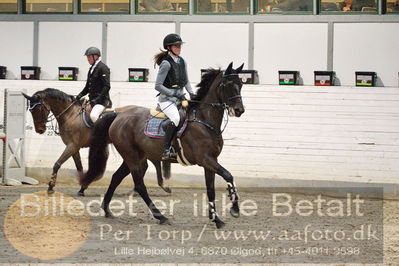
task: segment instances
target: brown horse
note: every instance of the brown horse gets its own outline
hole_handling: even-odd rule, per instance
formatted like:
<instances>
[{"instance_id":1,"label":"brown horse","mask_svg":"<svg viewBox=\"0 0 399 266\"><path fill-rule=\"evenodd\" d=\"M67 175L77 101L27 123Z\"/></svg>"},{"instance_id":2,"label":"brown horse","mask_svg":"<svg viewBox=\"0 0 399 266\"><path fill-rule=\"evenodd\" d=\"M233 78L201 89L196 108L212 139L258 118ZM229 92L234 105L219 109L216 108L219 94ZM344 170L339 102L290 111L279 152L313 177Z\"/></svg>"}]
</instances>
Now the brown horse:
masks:
<instances>
[{"instance_id":1,"label":"brown horse","mask_svg":"<svg viewBox=\"0 0 399 266\"><path fill-rule=\"evenodd\" d=\"M53 170L49 184L48 191L53 193L53 189L56 184L57 173L62 164L72 156L77 170L79 174L83 174L83 169L79 152L80 148L89 146L93 129L86 126L83 120L82 113L83 108L81 103L75 99L75 97L56 89L49 88L44 90L36 92L32 96L24 95L30 102L29 109L32 115L36 132L40 134L45 133L47 122L56 119L59 125L59 133L66 147L62 154L58 159L54 165ZM165 191L170 192L170 189L163 184L161 165L160 161L152 160L157 172L158 183ZM170 178L170 165L163 164L165 178ZM125 106L127 107L116 108L115 111L120 112L130 109L136 108L136 106ZM88 187L82 187L78 193L79 196L84 196L84 190Z\"/></svg>"},{"instance_id":2,"label":"brown horse","mask_svg":"<svg viewBox=\"0 0 399 266\"><path fill-rule=\"evenodd\" d=\"M196 164L204 168L209 204L209 217L216 225L218 229L225 225L216 213L215 202L215 189L214 185L215 173L223 177L228 186L229 197L232 202L230 213L235 217L239 216L238 196L233 178L230 172L220 165L217 159L222 150L223 140L220 129L225 110L232 116L240 117L245 111L242 101L241 94L242 83L238 76L243 67L234 70L231 63L224 73L220 70L211 69L203 75L196 98L192 100L187 111L188 124L186 130L178 140L179 145L182 149L178 148L180 156L183 150L185 159L191 166ZM102 207L105 212L106 217L112 216L109 206L113 193L122 180L128 173L132 173L135 188L152 212L153 216L162 223L168 222L167 218L160 213L153 203L148 194L143 179L148 166L147 159L154 160L161 160L163 140L150 138L145 135L143 130L150 113L149 109L142 107L137 107L116 115L108 115L99 120L93 136L99 136L103 141L93 141L90 147L89 156L89 170L81 180L81 184L86 185L102 174L105 169L106 158L107 154L103 152L107 145L107 135L125 161L114 174L110 185L105 195Z\"/></svg>"}]
</instances>

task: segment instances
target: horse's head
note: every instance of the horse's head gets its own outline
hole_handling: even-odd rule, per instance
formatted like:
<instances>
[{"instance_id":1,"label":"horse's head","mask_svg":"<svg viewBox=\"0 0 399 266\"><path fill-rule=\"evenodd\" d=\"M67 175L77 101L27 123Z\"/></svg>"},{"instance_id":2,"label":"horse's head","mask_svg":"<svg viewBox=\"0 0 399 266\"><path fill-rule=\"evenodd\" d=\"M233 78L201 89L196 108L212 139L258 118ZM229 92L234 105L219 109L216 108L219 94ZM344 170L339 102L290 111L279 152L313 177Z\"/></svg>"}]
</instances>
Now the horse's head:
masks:
<instances>
[{"instance_id":1,"label":"horse's head","mask_svg":"<svg viewBox=\"0 0 399 266\"><path fill-rule=\"evenodd\" d=\"M233 63L230 63L228 67L224 73L221 79L220 85L218 87L218 95L220 102L228 106L229 115L239 117L245 112L245 109L242 100L241 93L242 83L238 75L242 71L244 64L242 64L239 68L235 69L232 68Z\"/></svg>"},{"instance_id":2,"label":"horse's head","mask_svg":"<svg viewBox=\"0 0 399 266\"><path fill-rule=\"evenodd\" d=\"M48 117L50 113L50 109L47 105L42 98L40 94L35 93L33 96L29 96L23 93L24 97L29 100L29 111L31 112L33 119L36 133L43 134L46 130L46 124L48 120Z\"/></svg>"}]
</instances>

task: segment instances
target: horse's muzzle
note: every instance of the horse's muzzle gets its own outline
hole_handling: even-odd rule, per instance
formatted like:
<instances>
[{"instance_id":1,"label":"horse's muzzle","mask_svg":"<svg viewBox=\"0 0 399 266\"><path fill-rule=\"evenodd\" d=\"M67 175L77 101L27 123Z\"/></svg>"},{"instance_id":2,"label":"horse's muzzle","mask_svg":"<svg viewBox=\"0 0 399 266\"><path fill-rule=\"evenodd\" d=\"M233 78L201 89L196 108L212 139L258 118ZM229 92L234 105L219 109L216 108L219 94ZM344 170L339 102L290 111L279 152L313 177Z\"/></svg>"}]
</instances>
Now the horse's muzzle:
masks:
<instances>
[{"instance_id":1,"label":"horse's muzzle","mask_svg":"<svg viewBox=\"0 0 399 266\"><path fill-rule=\"evenodd\" d=\"M234 111L236 117L240 117L245 111L244 108L235 108Z\"/></svg>"},{"instance_id":2,"label":"horse's muzzle","mask_svg":"<svg viewBox=\"0 0 399 266\"><path fill-rule=\"evenodd\" d=\"M45 128L43 129L44 128L40 128L35 130L38 134L42 134L45 133L46 129Z\"/></svg>"}]
</instances>

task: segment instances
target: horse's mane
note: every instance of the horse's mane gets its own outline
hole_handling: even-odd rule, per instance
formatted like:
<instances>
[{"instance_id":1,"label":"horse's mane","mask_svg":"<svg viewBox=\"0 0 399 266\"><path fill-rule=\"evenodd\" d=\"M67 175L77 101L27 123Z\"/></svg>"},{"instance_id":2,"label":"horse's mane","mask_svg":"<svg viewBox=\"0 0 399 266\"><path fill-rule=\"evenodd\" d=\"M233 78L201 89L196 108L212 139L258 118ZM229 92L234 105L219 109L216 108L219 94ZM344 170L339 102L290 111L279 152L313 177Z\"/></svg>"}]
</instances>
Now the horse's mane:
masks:
<instances>
[{"instance_id":1,"label":"horse's mane","mask_svg":"<svg viewBox=\"0 0 399 266\"><path fill-rule=\"evenodd\" d=\"M196 85L199 89L197 90L196 97L191 100L200 101L205 97L205 96L208 92L212 84L215 79L222 71L220 68L218 69L209 68L202 76L200 83ZM193 101L191 104L190 102L190 107L192 107L197 104Z\"/></svg>"},{"instance_id":2,"label":"horse's mane","mask_svg":"<svg viewBox=\"0 0 399 266\"><path fill-rule=\"evenodd\" d=\"M37 95L42 96L46 95L44 96L51 98L59 100L66 102L68 102L73 96L67 94L57 89L51 88L47 88L47 89L40 91L36 92L33 96Z\"/></svg>"}]
</instances>

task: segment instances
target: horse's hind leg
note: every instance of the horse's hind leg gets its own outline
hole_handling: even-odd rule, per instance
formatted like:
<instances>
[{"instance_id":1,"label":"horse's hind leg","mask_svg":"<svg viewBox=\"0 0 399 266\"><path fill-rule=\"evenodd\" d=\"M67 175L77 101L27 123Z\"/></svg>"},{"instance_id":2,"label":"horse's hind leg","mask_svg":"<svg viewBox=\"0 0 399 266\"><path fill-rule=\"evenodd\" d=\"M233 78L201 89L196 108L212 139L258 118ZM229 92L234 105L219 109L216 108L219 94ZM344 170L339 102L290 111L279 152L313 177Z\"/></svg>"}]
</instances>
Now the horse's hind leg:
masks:
<instances>
[{"instance_id":1,"label":"horse's hind leg","mask_svg":"<svg viewBox=\"0 0 399 266\"><path fill-rule=\"evenodd\" d=\"M122 164L113 175L112 178L111 182L105 195L103 200L102 207L105 213L105 217L113 217L112 214L109 209L109 204L111 200L115 190L119 185L124 178L130 173L130 171L126 163L123 162Z\"/></svg>"},{"instance_id":2,"label":"horse's hind leg","mask_svg":"<svg viewBox=\"0 0 399 266\"><path fill-rule=\"evenodd\" d=\"M149 160L152 162L156 169L157 179L159 187L161 187L165 192L170 193L171 193L171 189L166 184L165 186L163 176L162 174L161 161L153 160Z\"/></svg>"},{"instance_id":3,"label":"horse's hind leg","mask_svg":"<svg viewBox=\"0 0 399 266\"><path fill-rule=\"evenodd\" d=\"M160 224L168 223L168 219L164 216L161 213L156 207L150 198L147 191L146 187L144 183L144 176L148 167L147 159L144 154L133 147L126 144L113 141L114 145L120 154L123 158L129 169L132 175L135 187L134 189L142 198L146 204L150 209L154 217L160 221Z\"/></svg>"},{"instance_id":4,"label":"horse's hind leg","mask_svg":"<svg viewBox=\"0 0 399 266\"><path fill-rule=\"evenodd\" d=\"M78 172L78 173L79 178L83 173L83 167L81 161L80 153L79 151L72 155L76 168ZM88 189L81 186L81 188L79 192L78 191L78 196L84 196L84 193L85 189Z\"/></svg>"},{"instance_id":5,"label":"horse's hind leg","mask_svg":"<svg viewBox=\"0 0 399 266\"><path fill-rule=\"evenodd\" d=\"M54 165L53 168L53 172L51 178L51 179L49 182L48 192L53 192L53 189L56 183L57 175L58 171L63 163L68 159L74 154L79 151L79 147L77 147L74 145L67 145L65 149L60 157Z\"/></svg>"},{"instance_id":6,"label":"horse's hind leg","mask_svg":"<svg viewBox=\"0 0 399 266\"><path fill-rule=\"evenodd\" d=\"M152 201L149 196L143 179L146 171L148 167L147 161L142 159L142 163L139 163L138 166L133 166L132 174L135 187L135 191L139 193L139 194L143 199L146 204L150 209L154 217L155 218L159 220L161 225L162 224L169 223L167 218L161 214L161 213L156 207Z\"/></svg>"},{"instance_id":7,"label":"horse's hind leg","mask_svg":"<svg viewBox=\"0 0 399 266\"><path fill-rule=\"evenodd\" d=\"M81 161L80 153L79 151L77 152L76 153L72 155L76 168L78 172L83 172L83 167Z\"/></svg>"},{"instance_id":8,"label":"horse's hind leg","mask_svg":"<svg viewBox=\"0 0 399 266\"><path fill-rule=\"evenodd\" d=\"M214 184L215 178L215 173L209 170L205 169L205 177L207 190L208 202L209 206L208 207L209 219L214 222L215 222L217 228L222 228L225 224L219 217L216 211L215 198L215 188Z\"/></svg>"}]
</instances>

